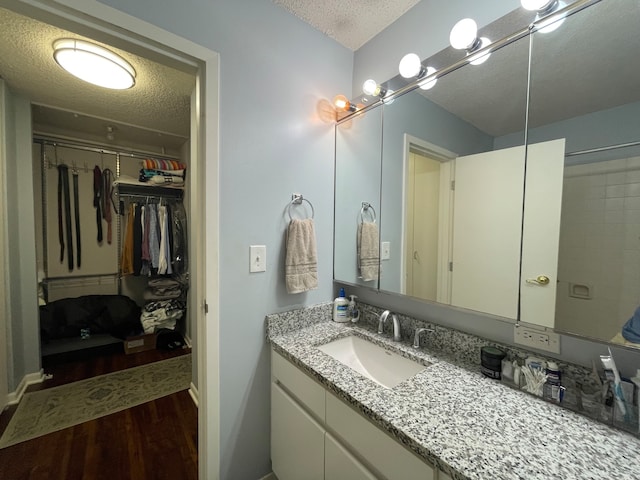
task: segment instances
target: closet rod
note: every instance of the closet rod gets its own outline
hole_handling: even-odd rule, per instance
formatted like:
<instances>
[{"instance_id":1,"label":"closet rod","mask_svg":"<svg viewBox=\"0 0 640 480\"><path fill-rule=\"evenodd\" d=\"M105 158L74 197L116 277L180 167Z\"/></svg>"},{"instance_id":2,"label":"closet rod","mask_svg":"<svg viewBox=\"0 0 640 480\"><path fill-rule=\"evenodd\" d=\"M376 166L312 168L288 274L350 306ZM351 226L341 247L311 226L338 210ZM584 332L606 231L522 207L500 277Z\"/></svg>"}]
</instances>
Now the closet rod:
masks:
<instances>
[{"instance_id":1,"label":"closet rod","mask_svg":"<svg viewBox=\"0 0 640 480\"><path fill-rule=\"evenodd\" d=\"M151 194L124 193L117 194L119 198L135 198L157 200L169 200L178 199L178 200L182 198L182 192L178 193L165 195Z\"/></svg>"},{"instance_id":2,"label":"closet rod","mask_svg":"<svg viewBox=\"0 0 640 480\"><path fill-rule=\"evenodd\" d=\"M153 158L167 160L181 160L177 157L151 153L143 153L134 151L116 150L88 145L80 143L75 143L67 141L60 141L53 139L34 136L32 141L43 145L56 146L73 149L98 153L118 155L135 158L143 159Z\"/></svg>"},{"instance_id":3,"label":"closet rod","mask_svg":"<svg viewBox=\"0 0 640 480\"><path fill-rule=\"evenodd\" d=\"M117 271L116 273L91 274L85 275L62 276L52 277L47 277L41 281L47 283L53 281L57 281L64 280L62 281L73 280L79 280L96 278L107 277L111 277L116 278L118 275Z\"/></svg>"},{"instance_id":4,"label":"closet rod","mask_svg":"<svg viewBox=\"0 0 640 480\"><path fill-rule=\"evenodd\" d=\"M596 148L566 153L565 156L566 157L576 156L586 154L602 152L612 150L630 147L636 146L640 146L640 141L632 142Z\"/></svg>"}]
</instances>

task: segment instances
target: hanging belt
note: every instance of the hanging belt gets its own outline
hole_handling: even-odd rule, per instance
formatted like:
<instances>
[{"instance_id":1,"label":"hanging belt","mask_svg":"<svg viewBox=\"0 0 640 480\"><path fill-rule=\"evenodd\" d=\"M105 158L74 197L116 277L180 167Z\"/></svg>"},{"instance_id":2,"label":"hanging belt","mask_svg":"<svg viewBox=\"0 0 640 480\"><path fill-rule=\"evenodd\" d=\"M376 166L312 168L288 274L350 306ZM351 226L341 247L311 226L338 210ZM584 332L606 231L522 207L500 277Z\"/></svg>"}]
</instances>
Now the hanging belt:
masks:
<instances>
[{"instance_id":1,"label":"hanging belt","mask_svg":"<svg viewBox=\"0 0 640 480\"><path fill-rule=\"evenodd\" d=\"M107 223L107 243L112 244L112 220L111 205L112 201L111 196L113 187L112 186L112 171L106 167L102 172L102 215Z\"/></svg>"},{"instance_id":2,"label":"hanging belt","mask_svg":"<svg viewBox=\"0 0 640 480\"><path fill-rule=\"evenodd\" d=\"M65 245L64 244L63 219L63 202L62 198L63 192L63 182L62 165L58 165L58 188L57 192L58 212L58 227L60 250L60 263L62 263L64 258Z\"/></svg>"},{"instance_id":3,"label":"hanging belt","mask_svg":"<svg viewBox=\"0 0 640 480\"><path fill-rule=\"evenodd\" d=\"M66 165L62 164L58 166L59 174L59 190L58 194L59 204L60 205L61 196L63 197L64 203L65 230L68 244L68 266L70 271L72 271L74 266L72 237L71 214L68 169ZM59 228L62 222L61 217L62 210L59 205ZM60 184L62 184L62 194L60 194Z\"/></svg>"},{"instance_id":4,"label":"hanging belt","mask_svg":"<svg viewBox=\"0 0 640 480\"><path fill-rule=\"evenodd\" d=\"M102 187L102 174L100 168L96 165L94 168L94 180L93 184L94 190L94 199L93 204L96 209L97 235L97 241L99 244L103 242L102 221L101 207Z\"/></svg>"},{"instance_id":5,"label":"hanging belt","mask_svg":"<svg viewBox=\"0 0 640 480\"><path fill-rule=\"evenodd\" d=\"M75 225L76 243L77 268L80 268L81 264L81 246L80 225L79 202L78 172L75 168L72 172L73 178L74 200Z\"/></svg>"}]
</instances>

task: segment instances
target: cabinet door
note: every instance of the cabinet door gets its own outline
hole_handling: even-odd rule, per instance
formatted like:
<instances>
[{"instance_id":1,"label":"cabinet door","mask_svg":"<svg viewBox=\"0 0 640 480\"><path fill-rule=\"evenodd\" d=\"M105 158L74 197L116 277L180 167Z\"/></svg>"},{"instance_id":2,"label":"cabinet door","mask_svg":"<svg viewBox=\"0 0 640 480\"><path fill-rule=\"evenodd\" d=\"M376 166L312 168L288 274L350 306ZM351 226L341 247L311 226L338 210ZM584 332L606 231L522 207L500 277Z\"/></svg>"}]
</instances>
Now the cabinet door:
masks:
<instances>
[{"instance_id":1,"label":"cabinet door","mask_svg":"<svg viewBox=\"0 0 640 480\"><path fill-rule=\"evenodd\" d=\"M326 393L326 421L327 429L331 431L341 443L348 446L352 451L356 451L360 457L365 459L371 470L379 472L383 478L391 480L417 479L424 480L434 480L436 474L433 468L390 436L332 394Z\"/></svg>"},{"instance_id":2,"label":"cabinet door","mask_svg":"<svg viewBox=\"0 0 640 480\"><path fill-rule=\"evenodd\" d=\"M349 452L335 439L328 433L325 436L325 478L332 480L376 480L376 477L370 472Z\"/></svg>"},{"instance_id":3,"label":"cabinet door","mask_svg":"<svg viewBox=\"0 0 640 480\"><path fill-rule=\"evenodd\" d=\"M324 429L291 398L278 384L272 383L271 400L271 455L273 471L279 480L324 480Z\"/></svg>"}]
</instances>

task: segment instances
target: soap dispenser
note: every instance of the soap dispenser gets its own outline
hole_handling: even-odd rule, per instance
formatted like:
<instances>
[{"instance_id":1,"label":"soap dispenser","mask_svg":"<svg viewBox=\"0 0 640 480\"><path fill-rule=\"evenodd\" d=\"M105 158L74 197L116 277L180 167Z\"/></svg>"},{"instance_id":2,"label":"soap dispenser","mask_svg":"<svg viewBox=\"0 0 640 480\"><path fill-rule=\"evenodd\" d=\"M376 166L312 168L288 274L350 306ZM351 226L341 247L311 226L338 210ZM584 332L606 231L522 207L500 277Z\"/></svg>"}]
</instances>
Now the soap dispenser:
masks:
<instances>
[{"instance_id":1,"label":"soap dispenser","mask_svg":"<svg viewBox=\"0 0 640 480\"><path fill-rule=\"evenodd\" d=\"M355 300L358 297L355 295L350 295L350 301L348 307L348 316L351 322L355 323L359 321L360 313L357 307Z\"/></svg>"},{"instance_id":2,"label":"soap dispenser","mask_svg":"<svg viewBox=\"0 0 640 480\"><path fill-rule=\"evenodd\" d=\"M339 295L334 301L333 316L333 321L340 323L345 323L351 321L348 315L348 311L349 301L345 297L345 293L344 288L340 288Z\"/></svg>"}]
</instances>

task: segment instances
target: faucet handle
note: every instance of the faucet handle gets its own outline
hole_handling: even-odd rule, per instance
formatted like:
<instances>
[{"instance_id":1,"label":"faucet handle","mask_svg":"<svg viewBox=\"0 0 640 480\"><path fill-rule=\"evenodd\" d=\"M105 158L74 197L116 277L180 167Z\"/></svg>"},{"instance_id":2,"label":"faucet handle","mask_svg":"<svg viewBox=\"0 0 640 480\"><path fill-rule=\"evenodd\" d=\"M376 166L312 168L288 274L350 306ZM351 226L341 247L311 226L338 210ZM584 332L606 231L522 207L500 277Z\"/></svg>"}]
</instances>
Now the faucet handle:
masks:
<instances>
[{"instance_id":1,"label":"faucet handle","mask_svg":"<svg viewBox=\"0 0 640 480\"><path fill-rule=\"evenodd\" d=\"M417 349L420 348L419 340L420 338L420 334L424 332L435 332L435 330L434 329L426 328L419 328L415 331L413 347Z\"/></svg>"}]
</instances>

